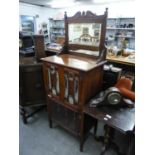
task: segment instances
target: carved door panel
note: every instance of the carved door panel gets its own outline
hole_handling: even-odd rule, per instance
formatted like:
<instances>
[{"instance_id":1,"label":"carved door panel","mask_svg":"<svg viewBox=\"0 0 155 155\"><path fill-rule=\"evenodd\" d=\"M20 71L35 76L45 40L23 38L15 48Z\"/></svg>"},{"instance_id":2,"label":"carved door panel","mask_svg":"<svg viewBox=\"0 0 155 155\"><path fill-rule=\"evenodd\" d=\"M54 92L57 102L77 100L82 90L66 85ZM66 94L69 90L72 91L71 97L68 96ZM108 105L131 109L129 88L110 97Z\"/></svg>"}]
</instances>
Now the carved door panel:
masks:
<instances>
[{"instance_id":1,"label":"carved door panel","mask_svg":"<svg viewBox=\"0 0 155 155\"><path fill-rule=\"evenodd\" d=\"M50 67L48 67L48 85L51 95L52 93L52 97L54 97L59 98L60 90L60 84L59 80L60 82L59 77L58 67L53 65L50 65Z\"/></svg>"},{"instance_id":2,"label":"carved door panel","mask_svg":"<svg viewBox=\"0 0 155 155\"><path fill-rule=\"evenodd\" d=\"M66 102L73 105L77 105L79 102L79 97L80 81L80 74L77 72L73 70L68 69L64 69L64 79L65 85L64 83L65 89L64 97Z\"/></svg>"}]
</instances>

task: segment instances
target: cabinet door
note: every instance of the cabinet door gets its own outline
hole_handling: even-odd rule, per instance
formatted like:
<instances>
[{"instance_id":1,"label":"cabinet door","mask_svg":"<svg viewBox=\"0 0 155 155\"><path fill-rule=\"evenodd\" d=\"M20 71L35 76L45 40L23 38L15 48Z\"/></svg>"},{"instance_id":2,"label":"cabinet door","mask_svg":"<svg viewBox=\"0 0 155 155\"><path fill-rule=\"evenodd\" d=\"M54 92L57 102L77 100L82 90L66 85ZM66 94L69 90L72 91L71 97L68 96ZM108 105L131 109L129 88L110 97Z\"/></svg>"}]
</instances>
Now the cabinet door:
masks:
<instances>
[{"instance_id":1,"label":"cabinet door","mask_svg":"<svg viewBox=\"0 0 155 155\"><path fill-rule=\"evenodd\" d=\"M43 80L42 71L42 66L40 64L37 64L33 65L20 65L19 68L19 76L20 98L20 105L21 103L24 107L25 106L33 104L37 104L44 103L45 101L45 93Z\"/></svg>"},{"instance_id":2,"label":"cabinet door","mask_svg":"<svg viewBox=\"0 0 155 155\"><path fill-rule=\"evenodd\" d=\"M80 121L79 118L80 114L69 109L68 109L61 105L54 102L53 101L50 105L52 108L51 107L52 111L52 120L53 120L63 127L77 135L79 134L79 130L80 124L79 126Z\"/></svg>"},{"instance_id":3,"label":"cabinet door","mask_svg":"<svg viewBox=\"0 0 155 155\"><path fill-rule=\"evenodd\" d=\"M69 69L64 69L64 85L65 89L64 87L65 91L64 96L65 102L73 105L77 105L79 102L79 97L80 81L80 74L76 71Z\"/></svg>"}]
</instances>

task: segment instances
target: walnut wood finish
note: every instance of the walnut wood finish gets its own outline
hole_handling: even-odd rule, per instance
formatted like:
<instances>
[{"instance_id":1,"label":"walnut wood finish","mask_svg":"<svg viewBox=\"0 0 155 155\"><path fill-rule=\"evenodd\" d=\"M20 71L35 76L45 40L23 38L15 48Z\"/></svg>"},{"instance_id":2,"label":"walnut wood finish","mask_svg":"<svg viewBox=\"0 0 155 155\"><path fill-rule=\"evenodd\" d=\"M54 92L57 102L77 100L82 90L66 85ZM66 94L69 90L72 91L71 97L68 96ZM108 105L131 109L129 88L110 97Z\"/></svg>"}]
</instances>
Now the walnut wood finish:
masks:
<instances>
[{"instance_id":1,"label":"walnut wood finish","mask_svg":"<svg viewBox=\"0 0 155 155\"><path fill-rule=\"evenodd\" d=\"M46 91L49 94L54 97L56 95L52 93L52 92L50 88L50 83L54 83L55 79L53 77L53 81L51 80L52 76L51 76L49 80L49 70L51 70L51 66L56 66L59 77L59 85L60 93L58 97L61 102L65 102L65 75L68 76L68 91L69 95L73 96L75 94L74 91L74 84L77 79L78 99L78 105L82 106L93 96L98 92L101 90L103 73L103 65L101 64L94 64L93 61L86 61L87 59L85 58L81 60L75 56L64 54L65 55L55 56L49 57L42 59L44 61L43 65L44 79ZM71 106L75 107L77 107L76 105L74 106L71 103Z\"/></svg>"},{"instance_id":2,"label":"walnut wood finish","mask_svg":"<svg viewBox=\"0 0 155 155\"><path fill-rule=\"evenodd\" d=\"M101 23L104 30L101 30L100 44L99 47L100 53L105 49L104 45L104 38L106 26L107 10L103 16L97 16L89 11L85 14L84 12L83 14L77 13L74 17L68 18L65 14L65 45L62 54L54 56L44 58L40 59L43 61L43 67L44 81L47 99L48 114L49 118L49 124L52 128L52 121L56 122L61 126L80 138L80 150L83 151L83 145L87 132L90 128L95 126L94 134L95 132L97 123L96 119L89 116L84 117L83 109L85 104L102 89L103 69L103 57L101 63L97 63L98 58L94 57L88 57L81 55L72 55L71 50L68 43L68 24L71 23ZM59 89L58 93L54 93L51 89ZM80 48L85 47L83 48L89 50L91 46L87 47L81 46Z\"/></svg>"},{"instance_id":3,"label":"walnut wood finish","mask_svg":"<svg viewBox=\"0 0 155 155\"><path fill-rule=\"evenodd\" d=\"M83 109L84 105L89 101L91 97L96 95L100 91L102 87L103 71L103 64L97 64L92 60L86 58L82 58L72 55L66 54L61 55L49 57L43 59L43 66L44 80L46 92L48 100L49 123L52 127L52 120L56 121L60 125L66 129L80 138L80 150L83 151L83 144L85 137L84 131L90 129L91 127L96 125L96 121L92 118L88 118L86 123L84 126ZM59 92L56 96L53 92L51 88L56 82L56 80L60 81L59 82ZM65 118L68 122L71 116L72 118L75 114L77 119L70 120L72 121L72 125L70 126L63 122ZM53 70L53 65L58 74L58 78L56 79L55 74L51 74L51 70ZM85 129L87 125L90 128ZM61 109L60 111L55 109ZM67 113L64 116L63 113ZM65 81L67 77L67 82Z\"/></svg>"},{"instance_id":4,"label":"walnut wood finish","mask_svg":"<svg viewBox=\"0 0 155 155\"><path fill-rule=\"evenodd\" d=\"M106 47L104 46L106 30L106 24L108 13L108 9L106 8L104 15L100 15L98 16L90 11L84 12L80 12L80 11L75 14L75 15L71 17L67 17L67 13L65 11L65 18L64 16L65 22L65 43L63 52L65 53L69 53L71 51L69 50L85 49L90 50L96 52L94 51L99 51L99 57L96 57L101 59L101 55L102 56L102 60L105 60L106 56ZM73 23L100 23L101 25L101 30L99 43L99 47L90 46L84 45L69 44L68 39L69 41L68 30L69 26L68 25ZM104 50L104 54L103 52ZM92 56L94 57L96 56Z\"/></svg>"},{"instance_id":5,"label":"walnut wood finish","mask_svg":"<svg viewBox=\"0 0 155 155\"><path fill-rule=\"evenodd\" d=\"M63 55L55 56L57 55L53 56L44 58L41 59L44 61L55 64L65 67L67 67L80 71L86 71L84 72L88 71L92 70L92 69L97 67L103 65L102 63L96 64L96 61L93 59L89 59L91 58L84 57L68 54L61 54Z\"/></svg>"}]
</instances>

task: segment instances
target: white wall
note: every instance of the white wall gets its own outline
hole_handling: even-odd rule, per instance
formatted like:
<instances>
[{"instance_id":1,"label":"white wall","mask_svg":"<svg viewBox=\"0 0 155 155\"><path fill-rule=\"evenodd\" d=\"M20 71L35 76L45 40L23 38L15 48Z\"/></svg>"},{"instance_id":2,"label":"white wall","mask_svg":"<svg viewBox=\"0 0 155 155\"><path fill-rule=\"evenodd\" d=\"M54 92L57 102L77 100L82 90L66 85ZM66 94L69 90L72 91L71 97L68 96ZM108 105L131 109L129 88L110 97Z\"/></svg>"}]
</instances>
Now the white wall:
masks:
<instances>
[{"instance_id":1,"label":"white wall","mask_svg":"<svg viewBox=\"0 0 155 155\"><path fill-rule=\"evenodd\" d=\"M109 18L124 17L135 17L135 4L134 0L128 0L130 1L121 2L123 1L119 2L111 3L107 4L97 5L83 5L75 6L70 8L60 9L60 12L65 13L63 12L67 11L67 15L70 16L74 15L77 11L85 11L89 10L98 15L104 14L105 8L106 8L110 9L108 11L108 16Z\"/></svg>"},{"instance_id":2,"label":"white wall","mask_svg":"<svg viewBox=\"0 0 155 155\"><path fill-rule=\"evenodd\" d=\"M97 15L104 14L105 8L107 8L109 9L108 13L108 17L110 18L121 17L135 17L135 7L134 2L133 0L129 1L131 0L123 2L118 2L102 5L80 5L68 8L62 9L56 9L44 7L37 6L24 3L19 3L19 15L27 15L36 17L36 15L39 15L39 18L35 18L36 20L36 34L39 30L39 25L44 22L46 22L48 25L49 28L49 18L59 19L63 19L64 15L64 12L67 11L67 15L70 16L74 15L77 11L85 11L89 10L97 14ZM21 29L21 25L19 25L20 31Z\"/></svg>"},{"instance_id":3,"label":"white wall","mask_svg":"<svg viewBox=\"0 0 155 155\"><path fill-rule=\"evenodd\" d=\"M25 15L37 17L35 16L38 15L40 16L37 18L35 18L36 22L36 29L35 33L38 33L39 29L39 25L44 22L46 22L48 25L49 27L49 20L47 19L55 17L59 17L58 9L54 9L50 8L37 6L24 3L19 3L19 15ZM21 25L19 25L19 29L21 30ZM20 21L20 18L19 19Z\"/></svg>"}]
</instances>

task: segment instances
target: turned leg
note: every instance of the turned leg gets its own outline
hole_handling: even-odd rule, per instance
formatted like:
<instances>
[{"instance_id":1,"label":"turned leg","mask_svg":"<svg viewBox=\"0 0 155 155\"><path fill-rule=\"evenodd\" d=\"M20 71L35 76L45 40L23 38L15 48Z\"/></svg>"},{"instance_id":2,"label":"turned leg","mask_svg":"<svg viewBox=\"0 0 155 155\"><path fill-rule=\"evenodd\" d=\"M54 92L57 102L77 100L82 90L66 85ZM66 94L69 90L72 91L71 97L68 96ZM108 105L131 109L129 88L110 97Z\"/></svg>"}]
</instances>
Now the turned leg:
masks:
<instances>
[{"instance_id":1,"label":"turned leg","mask_svg":"<svg viewBox=\"0 0 155 155\"><path fill-rule=\"evenodd\" d=\"M103 154L109 149L114 133L114 129L110 127L107 125L105 125L104 128L105 133L104 136L103 143L104 141L103 145L101 155L105 155Z\"/></svg>"}]
</instances>

